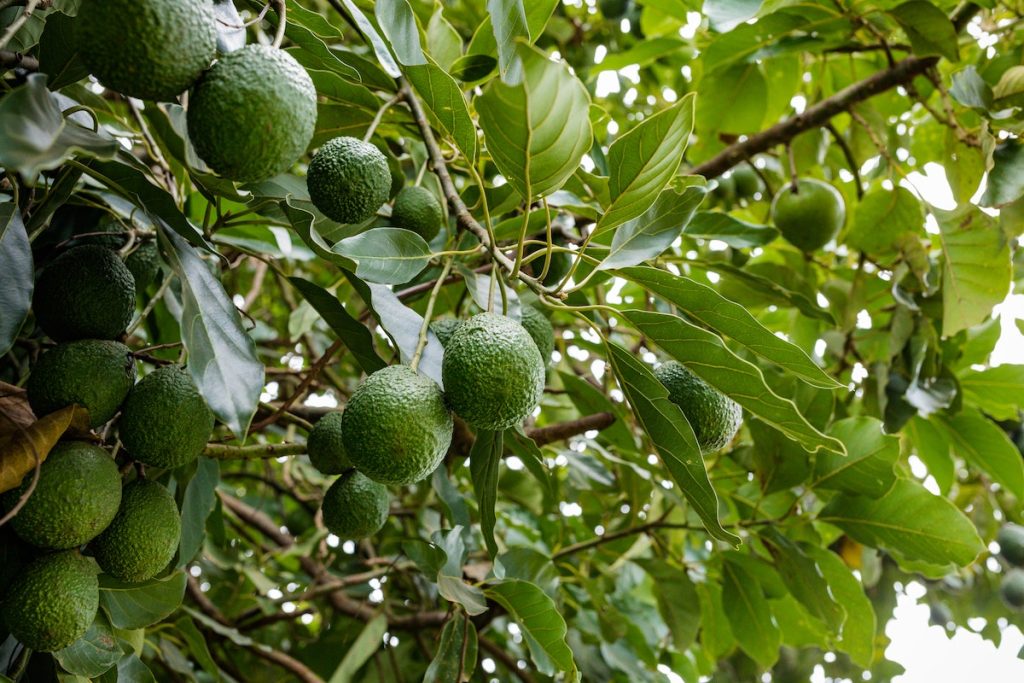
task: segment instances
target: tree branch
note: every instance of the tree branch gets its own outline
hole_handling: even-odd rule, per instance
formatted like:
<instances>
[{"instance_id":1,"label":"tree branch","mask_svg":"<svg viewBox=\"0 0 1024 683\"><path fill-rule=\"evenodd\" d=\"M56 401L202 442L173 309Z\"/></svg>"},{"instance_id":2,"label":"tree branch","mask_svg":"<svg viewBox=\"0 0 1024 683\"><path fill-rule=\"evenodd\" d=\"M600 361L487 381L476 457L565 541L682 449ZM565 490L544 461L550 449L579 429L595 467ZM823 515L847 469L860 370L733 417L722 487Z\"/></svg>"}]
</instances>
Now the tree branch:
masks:
<instances>
[{"instance_id":1,"label":"tree branch","mask_svg":"<svg viewBox=\"0 0 1024 683\"><path fill-rule=\"evenodd\" d=\"M305 454L307 450L306 443L256 444L245 446L239 446L211 443L206 446L202 453L204 456L221 460L242 459L246 460L255 459L271 459L279 457Z\"/></svg>"},{"instance_id":2,"label":"tree branch","mask_svg":"<svg viewBox=\"0 0 1024 683\"><path fill-rule=\"evenodd\" d=\"M543 427L526 429L526 433L539 446L565 440L571 437L593 430L601 431L613 424L616 418L612 413L602 412L582 417L578 419L554 424Z\"/></svg>"},{"instance_id":3,"label":"tree branch","mask_svg":"<svg viewBox=\"0 0 1024 683\"><path fill-rule=\"evenodd\" d=\"M39 67L38 59L25 55L19 52L7 51L0 51L0 68L5 69L16 68L21 68L27 71L37 71Z\"/></svg>"},{"instance_id":4,"label":"tree branch","mask_svg":"<svg viewBox=\"0 0 1024 683\"><path fill-rule=\"evenodd\" d=\"M313 364L293 393L269 416L253 425L250 431L255 432L261 431L278 420L283 414L287 412L299 397L304 395L306 391L334 355L343 345L341 340L335 340Z\"/></svg>"},{"instance_id":5,"label":"tree branch","mask_svg":"<svg viewBox=\"0 0 1024 683\"><path fill-rule=\"evenodd\" d=\"M495 643L487 638L480 636L478 639L479 646L500 661L510 673L514 674L523 683L534 683L537 681L530 672L519 668L517 660Z\"/></svg>"}]
</instances>

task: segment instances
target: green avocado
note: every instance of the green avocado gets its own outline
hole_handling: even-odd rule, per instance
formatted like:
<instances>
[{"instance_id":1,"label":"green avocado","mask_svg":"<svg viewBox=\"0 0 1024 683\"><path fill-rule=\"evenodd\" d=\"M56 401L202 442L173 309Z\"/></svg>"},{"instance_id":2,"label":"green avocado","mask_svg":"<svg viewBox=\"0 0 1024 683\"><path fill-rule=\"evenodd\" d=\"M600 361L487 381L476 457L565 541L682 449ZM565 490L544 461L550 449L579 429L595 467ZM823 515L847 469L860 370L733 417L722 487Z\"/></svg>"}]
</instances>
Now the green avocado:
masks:
<instances>
[{"instance_id":1,"label":"green avocado","mask_svg":"<svg viewBox=\"0 0 1024 683\"><path fill-rule=\"evenodd\" d=\"M454 332L461 325L463 321L455 318L440 318L432 321L429 325L429 329L436 335L442 346L446 346Z\"/></svg>"},{"instance_id":2,"label":"green avocado","mask_svg":"<svg viewBox=\"0 0 1024 683\"><path fill-rule=\"evenodd\" d=\"M543 312L531 305L524 305L521 310L521 324L527 331L537 346L546 365L550 362L555 345L553 326Z\"/></svg>"},{"instance_id":3,"label":"green avocado","mask_svg":"<svg viewBox=\"0 0 1024 683\"><path fill-rule=\"evenodd\" d=\"M145 240L125 257L124 261L134 278L137 292L143 292L155 281L161 270L162 262L156 242L152 240Z\"/></svg>"},{"instance_id":4,"label":"green avocado","mask_svg":"<svg viewBox=\"0 0 1024 683\"><path fill-rule=\"evenodd\" d=\"M115 339L121 335L131 321L135 306L135 285L133 275L115 252L105 247L94 244L73 247L54 259L37 277L33 299L33 308L37 322L46 334L56 341L68 341L78 339Z\"/></svg>"},{"instance_id":5,"label":"green avocado","mask_svg":"<svg viewBox=\"0 0 1024 683\"><path fill-rule=\"evenodd\" d=\"M389 495L385 486L370 479L356 470L351 470L338 478L325 492L321 507L324 524L333 533L342 539L358 539L371 536L379 531L387 521L389 510Z\"/></svg>"},{"instance_id":6,"label":"green avocado","mask_svg":"<svg viewBox=\"0 0 1024 683\"><path fill-rule=\"evenodd\" d=\"M33 561L10 587L0 616L4 625L17 640L27 647L40 652L53 652L67 647L84 635L96 616L99 604L99 591L96 565L91 560L83 557L75 549L44 555Z\"/></svg>"},{"instance_id":7,"label":"green avocado","mask_svg":"<svg viewBox=\"0 0 1024 683\"><path fill-rule=\"evenodd\" d=\"M773 222L786 240L803 251L809 253L820 249L837 236L845 221L845 205L839 192L831 185L823 181L811 178L803 178L798 180L796 193L790 184L784 185L777 193L772 203L771 212Z\"/></svg>"},{"instance_id":8,"label":"green avocado","mask_svg":"<svg viewBox=\"0 0 1024 683\"><path fill-rule=\"evenodd\" d=\"M450 445L453 431L453 420L440 389L435 382L403 364L384 368L370 375L353 393L342 415L342 436L346 452L355 467L372 480L385 484L406 485L420 481L432 473L443 459Z\"/></svg>"},{"instance_id":9,"label":"green avocado","mask_svg":"<svg viewBox=\"0 0 1024 683\"><path fill-rule=\"evenodd\" d=\"M403 188L395 198L392 214L392 222L394 226L415 232L429 242L439 234L443 218L443 211L440 203L435 195L424 187L413 186Z\"/></svg>"},{"instance_id":10,"label":"green avocado","mask_svg":"<svg viewBox=\"0 0 1024 683\"><path fill-rule=\"evenodd\" d=\"M105 86L122 94L142 99L169 101L190 87L214 59L216 52L217 29L212 3L208 0L88 0L81 3L75 23L75 33L78 45L77 53L93 75Z\"/></svg>"},{"instance_id":11,"label":"green avocado","mask_svg":"<svg viewBox=\"0 0 1024 683\"><path fill-rule=\"evenodd\" d=\"M470 425L478 429L503 430L521 422L533 412L540 400L544 390L545 364L537 347L528 331L520 324L509 318L491 313L481 313L464 322L452 336L446 347L442 363L442 377L449 406Z\"/></svg>"},{"instance_id":12,"label":"green avocado","mask_svg":"<svg viewBox=\"0 0 1024 683\"><path fill-rule=\"evenodd\" d=\"M1024 569L1014 568L1005 574L1000 585L1000 595L1007 606L1017 611L1024 610Z\"/></svg>"},{"instance_id":13,"label":"green avocado","mask_svg":"<svg viewBox=\"0 0 1024 683\"><path fill-rule=\"evenodd\" d=\"M324 215L339 223L359 223L372 217L389 197L391 178L386 157L376 146L352 137L336 137L323 144L310 162L307 173L307 186L311 201Z\"/></svg>"},{"instance_id":14,"label":"green avocado","mask_svg":"<svg viewBox=\"0 0 1024 683\"><path fill-rule=\"evenodd\" d=\"M154 577L168 566L178 547L181 534L181 519L175 500L166 487L152 480L139 479L124 487L121 504L111 524L88 546L104 573L126 582L142 582Z\"/></svg>"},{"instance_id":15,"label":"green avocado","mask_svg":"<svg viewBox=\"0 0 1024 683\"><path fill-rule=\"evenodd\" d=\"M132 458L147 465L168 469L175 468L193 461L203 450L213 431L214 417L188 372L182 366L164 366L146 376L132 389L124 403L121 417L118 423L120 438Z\"/></svg>"},{"instance_id":16,"label":"green avocado","mask_svg":"<svg viewBox=\"0 0 1024 683\"><path fill-rule=\"evenodd\" d=\"M1000 547L1000 553L1005 560L1010 564L1017 567L1024 567L1024 527L1011 523L1007 523L1000 528L996 539Z\"/></svg>"},{"instance_id":17,"label":"green avocado","mask_svg":"<svg viewBox=\"0 0 1024 683\"><path fill-rule=\"evenodd\" d=\"M48 549L68 549L82 545L99 535L113 520L121 500L121 479L118 467L106 451L89 443L78 441L60 442L52 449L41 466L36 487L27 501L11 521L12 528L23 540L37 547ZM31 484L34 475L30 473L24 477L20 486L3 494L2 501L5 510L11 510Z\"/></svg>"},{"instance_id":18,"label":"green avocado","mask_svg":"<svg viewBox=\"0 0 1024 683\"><path fill-rule=\"evenodd\" d=\"M218 174L235 181L258 181L286 172L303 154L311 141L317 117L316 92L311 78L302 66L287 52L273 47L252 44L220 58L202 77L191 92L187 120L188 134L200 158Z\"/></svg>"},{"instance_id":19,"label":"green avocado","mask_svg":"<svg viewBox=\"0 0 1024 683\"><path fill-rule=\"evenodd\" d=\"M92 427L100 427L114 416L131 389L136 377L136 366L130 350L119 342L103 340L81 340L57 345L43 354L33 368L27 384L27 396L34 413L40 417L75 403L88 410Z\"/></svg>"},{"instance_id":20,"label":"green avocado","mask_svg":"<svg viewBox=\"0 0 1024 683\"><path fill-rule=\"evenodd\" d=\"M749 199L762 189L763 183L755 170L747 164L743 164L733 169L732 176L734 182L735 194L738 198Z\"/></svg>"},{"instance_id":21,"label":"green avocado","mask_svg":"<svg viewBox=\"0 0 1024 683\"><path fill-rule=\"evenodd\" d=\"M603 16L607 19L615 20L623 18L632 6L631 0L598 0L598 6Z\"/></svg>"},{"instance_id":22,"label":"green avocado","mask_svg":"<svg viewBox=\"0 0 1024 683\"><path fill-rule=\"evenodd\" d=\"M76 230L72 245L77 246L89 244L101 246L115 251L124 247L128 240L129 234L125 227L116 221L106 221L91 227Z\"/></svg>"},{"instance_id":23,"label":"green avocado","mask_svg":"<svg viewBox=\"0 0 1024 683\"><path fill-rule=\"evenodd\" d=\"M701 450L706 453L719 450L731 442L742 422L742 409L735 402L706 383L676 361L668 361L657 368L654 373L658 380L668 389L669 400L679 406L693 430Z\"/></svg>"},{"instance_id":24,"label":"green avocado","mask_svg":"<svg viewBox=\"0 0 1024 683\"><path fill-rule=\"evenodd\" d=\"M307 440L307 453L313 466L323 474L341 474L352 465L346 454L342 434L342 412L331 412L320 418L309 433Z\"/></svg>"}]
</instances>

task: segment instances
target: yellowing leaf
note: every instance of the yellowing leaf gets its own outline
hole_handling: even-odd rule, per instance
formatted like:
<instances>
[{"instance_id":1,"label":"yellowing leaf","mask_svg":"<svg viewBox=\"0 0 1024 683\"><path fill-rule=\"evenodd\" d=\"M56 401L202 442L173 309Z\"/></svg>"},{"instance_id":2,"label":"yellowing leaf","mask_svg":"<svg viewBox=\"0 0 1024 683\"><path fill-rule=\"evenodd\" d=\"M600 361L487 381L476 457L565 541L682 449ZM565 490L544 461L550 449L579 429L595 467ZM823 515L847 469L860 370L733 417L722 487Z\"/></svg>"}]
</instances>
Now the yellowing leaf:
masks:
<instances>
[{"instance_id":1,"label":"yellowing leaf","mask_svg":"<svg viewBox=\"0 0 1024 683\"><path fill-rule=\"evenodd\" d=\"M70 430L86 432L89 424L88 413L84 408L74 405L56 411L5 437L0 443L0 494L18 486L26 474L32 471L35 467L37 456L42 462L62 436Z\"/></svg>"}]
</instances>

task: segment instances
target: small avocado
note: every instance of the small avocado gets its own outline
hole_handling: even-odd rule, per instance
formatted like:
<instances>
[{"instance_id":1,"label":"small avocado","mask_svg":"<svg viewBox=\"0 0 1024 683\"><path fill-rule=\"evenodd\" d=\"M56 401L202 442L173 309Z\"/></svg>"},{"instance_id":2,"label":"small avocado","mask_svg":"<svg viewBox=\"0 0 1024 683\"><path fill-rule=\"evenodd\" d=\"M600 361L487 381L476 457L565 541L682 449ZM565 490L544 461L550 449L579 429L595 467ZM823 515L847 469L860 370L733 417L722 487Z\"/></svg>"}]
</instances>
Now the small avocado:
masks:
<instances>
[{"instance_id":1,"label":"small avocado","mask_svg":"<svg viewBox=\"0 0 1024 683\"><path fill-rule=\"evenodd\" d=\"M385 486L370 479L356 470L351 470L338 478L326 491L322 503L322 511L324 524L331 532L343 539L358 539L371 536L379 531L387 521L389 510L389 495Z\"/></svg>"},{"instance_id":2,"label":"small avocado","mask_svg":"<svg viewBox=\"0 0 1024 683\"><path fill-rule=\"evenodd\" d=\"M168 566L178 547L181 534L181 519L175 500L166 487L152 480L138 479L124 487L121 503L112 523L88 546L104 573L126 582L142 582L154 577Z\"/></svg>"},{"instance_id":3,"label":"small avocado","mask_svg":"<svg viewBox=\"0 0 1024 683\"><path fill-rule=\"evenodd\" d=\"M435 195L425 188L417 186L403 188L395 198L392 214L392 222L394 226L415 232L429 242L439 234L443 218L443 211L440 203Z\"/></svg>"},{"instance_id":4,"label":"small avocado","mask_svg":"<svg viewBox=\"0 0 1024 683\"><path fill-rule=\"evenodd\" d=\"M658 380L668 389L669 400L679 406L693 430L701 450L706 453L719 450L731 442L742 422L742 408L729 398L702 380L677 361L668 361L655 369L654 373Z\"/></svg>"},{"instance_id":5,"label":"small avocado","mask_svg":"<svg viewBox=\"0 0 1024 683\"><path fill-rule=\"evenodd\" d=\"M327 217L341 223L359 223L372 217L387 200L389 196L391 177L386 157L376 146L352 137L337 137L326 142L313 157L307 170L307 186L312 203Z\"/></svg>"},{"instance_id":6,"label":"small avocado","mask_svg":"<svg viewBox=\"0 0 1024 683\"><path fill-rule=\"evenodd\" d=\"M342 434L342 413L337 411L326 414L317 421L307 438L307 453L313 466L323 474L341 474L352 465L346 454Z\"/></svg>"}]
</instances>

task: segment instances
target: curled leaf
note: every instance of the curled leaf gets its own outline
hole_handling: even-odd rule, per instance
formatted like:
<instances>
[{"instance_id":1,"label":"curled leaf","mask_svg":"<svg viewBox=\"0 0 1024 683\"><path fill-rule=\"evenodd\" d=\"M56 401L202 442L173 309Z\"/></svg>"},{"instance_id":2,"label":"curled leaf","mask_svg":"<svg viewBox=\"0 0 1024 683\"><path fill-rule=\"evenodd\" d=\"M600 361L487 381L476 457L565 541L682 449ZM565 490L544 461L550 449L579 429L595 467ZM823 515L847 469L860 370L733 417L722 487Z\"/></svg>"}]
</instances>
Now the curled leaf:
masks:
<instances>
[{"instance_id":1,"label":"curled leaf","mask_svg":"<svg viewBox=\"0 0 1024 683\"><path fill-rule=\"evenodd\" d=\"M87 432L89 424L88 411L77 405L72 405L45 416L26 426L18 424L14 431L5 435L0 442L0 493L10 490L19 485L25 475L35 468L37 456L42 462L67 431ZM24 419L20 407L11 411L15 420ZM6 415L9 405L5 399L4 409ZM12 422L5 421L4 429L10 426Z\"/></svg>"}]
</instances>

